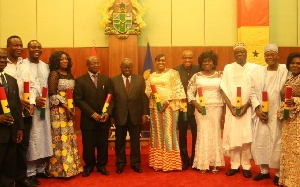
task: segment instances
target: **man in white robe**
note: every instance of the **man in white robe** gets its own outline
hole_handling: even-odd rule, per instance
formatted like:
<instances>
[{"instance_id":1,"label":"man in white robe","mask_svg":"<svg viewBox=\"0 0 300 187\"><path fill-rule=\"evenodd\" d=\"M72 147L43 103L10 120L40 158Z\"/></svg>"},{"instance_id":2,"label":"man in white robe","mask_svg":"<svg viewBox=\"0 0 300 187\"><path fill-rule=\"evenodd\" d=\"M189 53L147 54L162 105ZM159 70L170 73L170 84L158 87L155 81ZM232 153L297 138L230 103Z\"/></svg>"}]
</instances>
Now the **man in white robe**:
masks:
<instances>
[{"instance_id":1,"label":"man in white robe","mask_svg":"<svg viewBox=\"0 0 300 187\"><path fill-rule=\"evenodd\" d=\"M249 178L253 176L250 170L251 166L250 159L250 150L252 139L251 119L252 113L250 106L249 98L250 92L250 76L258 66L258 65L252 63L246 62L247 54L246 45L243 43L236 43L234 47L234 54L236 61L230 64L227 64L224 69L221 84L220 86L222 90L224 99L226 103L226 112L224 128L223 139L223 146L226 151L228 151L229 155L231 158L231 169L226 172L226 176L232 176L240 171L239 167L242 165L244 178ZM237 107L237 87L240 87L241 97L241 107ZM240 109L240 113L236 112Z\"/></svg>"},{"instance_id":2,"label":"man in white robe","mask_svg":"<svg viewBox=\"0 0 300 187\"><path fill-rule=\"evenodd\" d=\"M265 62L269 65L258 68L251 76L252 84L250 97L253 109L254 109L256 114L253 118L253 140L251 149L252 151L254 160L260 167L261 172L252 179L258 181L264 179L270 178L269 167L275 168L275 173L274 184L278 182L280 158L281 138L281 121L277 119L277 111L281 102L280 91L287 78L288 72L284 64L279 64L278 46L275 44L268 44L265 48L265 54L264 52ZM268 111L266 115L262 110L262 105L267 109L263 104L262 97L262 91L267 91L267 97Z\"/></svg>"},{"instance_id":3,"label":"man in white robe","mask_svg":"<svg viewBox=\"0 0 300 187\"><path fill-rule=\"evenodd\" d=\"M28 43L28 47L29 57L23 60L24 63L28 63L30 67L32 77L34 78L36 85L36 94L35 101L36 105L32 119L32 125L30 131L29 146L27 154L27 176L34 182L38 185L41 184L37 177L51 177L45 171L45 165L47 158L53 155L50 117L49 102L45 102L48 101L42 98L42 93L43 87L48 87L47 84L49 72L49 65L39 59L42 53L42 46L37 40L33 40ZM44 119L41 116L41 107L45 106L46 104L45 115ZM48 100L48 92L46 98Z\"/></svg>"}]
</instances>

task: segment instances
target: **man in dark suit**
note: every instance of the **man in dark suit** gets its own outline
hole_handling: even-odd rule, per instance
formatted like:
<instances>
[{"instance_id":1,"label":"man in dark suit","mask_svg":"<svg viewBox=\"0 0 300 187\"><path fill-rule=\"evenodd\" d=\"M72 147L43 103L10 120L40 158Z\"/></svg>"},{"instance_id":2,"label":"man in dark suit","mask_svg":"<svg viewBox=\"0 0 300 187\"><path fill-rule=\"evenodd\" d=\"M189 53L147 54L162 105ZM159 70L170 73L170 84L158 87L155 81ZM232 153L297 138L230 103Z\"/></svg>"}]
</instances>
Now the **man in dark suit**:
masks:
<instances>
[{"instance_id":1,"label":"man in dark suit","mask_svg":"<svg viewBox=\"0 0 300 187\"><path fill-rule=\"evenodd\" d=\"M4 68L7 66L7 51L0 49L0 76L4 78L0 78L0 87L5 87L7 99L11 114L11 116L4 114L2 107L0 107L0 187L9 187L14 186L14 182L16 173L17 153L17 143L21 142L23 137L23 133L22 129L24 129L21 106L21 102L19 96L19 92L17 83L16 79L7 74L3 73Z\"/></svg>"},{"instance_id":2,"label":"man in dark suit","mask_svg":"<svg viewBox=\"0 0 300 187\"><path fill-rule=\"evenodd\" d=\"M112 78L112 82L114 87L114 96L113 94L114 101L113 118L115 122L116 128L115 136L116 138L115 144L116 164L117 168L116 172L119 174L123 172L124 167L126 164L125 143L126 139L127 131L129 131L130 139L130 160L131 168L136 172L141 173L140 165L141 161L140 154L140 134L141 124L147 123L149 111L149 106L148 99L145 93L145 81L143 77L138 75L132 74L133 64L132 59L126 58L122 60L120 68L121 68L121 74Z\"/></svg>"},{"instance_id":3,"label":"man in dark suit","mask_svg":"<svg viewBox=\"0 0 300 187\"><path fill-rule=\"evenodd\" d=\"M111 100L106 112L102 115L102 109L105 103L106 98L108 94L112 94L113 89L112 84L110 78L104 75L98 73L99 69L99 63L97 57L91 56L86 59L86 64L88 68L88 73L85 74L76 79L75 83L74 94L74 101L77 106L81 111L81 115L80 126L82 134L83 152L83 159L85 163L84 170L82 174L84 178L85 177L89 176L93 170L96 165L96 167L98 172L104 175L109 175L105 167L107 163L108 159L108 136L109 132L110 122L109 118L112 112L113 104L113 100ZM97 150L97 160L95 157L95 147Z\"/></svg>"}]
</instances>

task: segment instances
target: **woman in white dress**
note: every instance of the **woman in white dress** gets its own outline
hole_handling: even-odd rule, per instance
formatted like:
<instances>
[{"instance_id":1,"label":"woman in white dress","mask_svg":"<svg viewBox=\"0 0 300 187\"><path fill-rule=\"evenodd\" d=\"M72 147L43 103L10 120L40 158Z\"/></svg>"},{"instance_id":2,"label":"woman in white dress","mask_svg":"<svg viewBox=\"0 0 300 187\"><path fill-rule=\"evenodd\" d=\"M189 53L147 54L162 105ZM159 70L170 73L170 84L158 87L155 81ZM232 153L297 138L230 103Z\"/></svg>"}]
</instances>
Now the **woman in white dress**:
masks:
<instances>
[{"instance_id":1,"label":"woman in white dress","mask_svg":"<svg viewBox=\"0 0 300 187\"><path fill-rule=\"evenodd\" d=\"M218 166L224 166L224 158L222 146L221 133L221 126L224 122L225 112L225 106L222 97L220 87L221 75L215 70L218 61L218 57L214 51L208 51L203 53L199 56L198 60L201 70L190 79L187 90L188 101L195 106L195 115L197 126L197 137L195 149L195 156L194 161L192 167L198 169L203 173L204 173L211 168L213 173L218 173ZM202 101L205 101L200 105L200 100L199 96L198 89L202 90Z\"/></svg>"}]
</instances>

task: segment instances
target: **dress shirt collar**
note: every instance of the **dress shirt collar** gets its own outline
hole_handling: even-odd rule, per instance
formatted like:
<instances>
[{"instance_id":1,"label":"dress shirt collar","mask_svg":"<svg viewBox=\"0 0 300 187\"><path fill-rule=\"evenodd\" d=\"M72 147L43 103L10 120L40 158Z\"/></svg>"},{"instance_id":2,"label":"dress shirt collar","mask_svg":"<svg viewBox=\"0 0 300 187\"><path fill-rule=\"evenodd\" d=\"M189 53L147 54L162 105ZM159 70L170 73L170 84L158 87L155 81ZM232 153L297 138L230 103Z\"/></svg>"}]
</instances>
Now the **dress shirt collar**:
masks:
<instances>
[{"instance_id":1,"label":"dress shirt collar","mask_svg":"<svg viewBox=\"0 0 300 187\"><path fill-rule=\"evenodd\" d=\"M18 57L17 64L20 64L18 63L22 64L23 62L23 58L22 57ZM13 62L8 58L7 57L7 62L11 64L13 64Z\"/></svg>"},{"instance_id":2,"label":"dress shirt collar","mask_svg":"<svg viewBox=\"0 0 300 187\"><path fill-rule=\"evenodd\" d=\"M93 76L93 75L97 75L98 77L98 73L94 74L92 72L88 71L89 76L92 78L92 81L94 77Z\"/></svg>"}]
</instances>

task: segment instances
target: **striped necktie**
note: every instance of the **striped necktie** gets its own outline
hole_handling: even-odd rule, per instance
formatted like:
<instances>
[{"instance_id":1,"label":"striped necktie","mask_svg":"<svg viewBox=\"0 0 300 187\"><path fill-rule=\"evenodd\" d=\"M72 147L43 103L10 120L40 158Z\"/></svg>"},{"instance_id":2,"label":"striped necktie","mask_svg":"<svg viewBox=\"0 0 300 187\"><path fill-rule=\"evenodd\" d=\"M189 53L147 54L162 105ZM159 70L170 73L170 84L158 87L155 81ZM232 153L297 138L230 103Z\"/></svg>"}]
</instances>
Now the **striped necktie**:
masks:
<instances>
[{"instance_id":1,"label":"striped necktie","mask_svg":"<svg viewBox=\"0 0 300 187\"><path fill-rule=\"evenodd\" d=\"M94 74L92 75L94 84L97 89L97 87L98 78L97 74Z\"/></svg>"}]
</instances>

